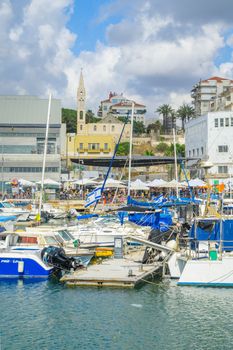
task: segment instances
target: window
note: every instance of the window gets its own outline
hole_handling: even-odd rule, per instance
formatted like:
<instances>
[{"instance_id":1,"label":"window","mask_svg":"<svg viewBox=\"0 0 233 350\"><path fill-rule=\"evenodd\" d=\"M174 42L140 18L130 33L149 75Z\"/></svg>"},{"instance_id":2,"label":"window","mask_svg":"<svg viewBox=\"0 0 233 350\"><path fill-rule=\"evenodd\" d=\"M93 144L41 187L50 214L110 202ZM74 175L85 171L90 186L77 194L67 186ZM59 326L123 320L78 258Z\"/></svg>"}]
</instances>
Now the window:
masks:
<instances>
[{"instance_id":1,"label":"window","mask_svg":"<svg viewBox=\"0 0 233 350\"><path fill-rule=\"evenodd\" d=\"M193 156L195 156L195 149L193 149Z\"/></svg>"},{"instance_id":2,"label":"window","mask_svg":"<svg viewBox=\"0 0 233 350\"><path fill-rule=\"evenodd\" d=\"M224 127L224 119L222 118L220 118L220 127Z\"/></svg>"},{"instance_id":3,"label":"window","mask_svg":"<svg viewBox=\"0 0 233 350\"><path fill-rule=\"evenodd\" d=\"M108 143L104 143L104 150L108 150Z\"/></svg>"},{"instance_id":4,"label":"window","mask_svg":"<svg viewBox=\"0 0 233 350\"><path fill-rule=\"evenodd\" d=\"M79 149L82 150L83 150L83 143L79 143Z\"/></svg>"},{"instance_id":5,"label":"window","mask_svg":"<svg viewBox=\"0 0 233 350\"><path fill-rule=\"evenodd\" d=\"M99 150L99 143L89 143L88 146L88 150Z\"/></svg>"},{"instance_id":6,"label":"window","mask_svg":"<svg viewBox=\"0 0 233 350\"><path fill-rule=\"evenodd\" d=\"M199 156L199 147L197 150L197 156Z\"/></svg>"},{"instance_id":7,"label":"window","mask_svg":"<svg viewBox=\"0 0 233 350\"><path fill-rule=\"evenodd\" d=\"M103 131L106 132L106 125L103 126Z\"/></svg>"},{"instance_id":8,"label":"window","mask_svg":"<svg viewBox=\"0 0 233 350\"><path fill-rule=\"evenodd\" d=\"M79 116L81 121L82 119L83 121L83 111L80 111Z\"/></svg>"},{"instance_id":9,"label":"window","mask_svg":"<svg viewBox=\"0 0 233 350\"><path fill-rule=\"evenodd\" d=\"M229 127L229 118L225 118L225 126L228 127Z\"/></svg>"},{"instance_id":10,"label":"window","mask_svg":"<svg viewBox=\"0 0 233 350\"><path fill-rule=\"evenodd\" d=\"M107 106L104 106L103 109L105 111L107 111Z\"/></svg>"},{"instance_id":11,"label":"window","mask_svg":"<svg viewBox=\"0 0 233 350\"><path fill-rule=\"evenodd\" d=\"M189 149L189 157L191 157L191 151Z\"/></svg>"},{"instance_id":12,"label":"window","mask_svg":"<svg viewBox=\"0 0 233 350\"><path fill-rule=\"evenodd\" d=\"M83 130L83 125L80 125L80 131Z\"/></svg>"},{"instance_id":13,"label":"window","mask_svg":"<svg viewBox=\"0 0 233 350\"><path fill-rule=\"evenodd\" d=\"M45 141L46 140L42 139L37 138L37 142L36 151L35 153L39 154L43 154L44 153L44 149ZM56 142L51 140L51 141L49 140L47 144L47 154L55 154L56 152ZM72 140L71 138L70 141Z\"/></svg>"},{"instance_id":14,"label":"window","mask_svg":"<svg viewBox=\"0 0 233 350\"><path fill-rule=\"evenodd\" d=\"M202 156L204 153L204 149L205 148L201 147L201 152Z\"/></svg>"},{"instance_id":15,"label":"window","mask_svg":"<svg viewBox=\"0 0 233 350\"><path fill-rule=\"evenodd\" d=\"M218 148L218 152L228 152L228 145L219 145Z\"/></svg>"},{"instance_id":16,"label":"window","mask_svg":"<svg viewBox=\"0 0 233 350\"><path fill-rule=\"evenodd\" d=\"M71 137L69 137L69 142L71 142Z\"/></svg>"},{"instance_id":17,"label":"window","mask_svg":"<svg viewBox=\"0 0 233 350\"><path fill-rule=\"evenodd\" d=\"M231 126L233 126L233 117L231 117Z\"/></svg>"},{"instance_id":18,"label":"window","mask_svg":"<svg viewBox=\"0 0 233 350\"><path fill-rule=\"evenodd\" d=\"M228 166L218 166L218 173L223 174L224 172L224 174L228 173Z\"/></svg>"},{"instance_id":19,"label":"window","mask_svg":"<svg viewBox=\"0 0 233 350\"><path fill-rule=\"evenodd\" d=\"M93 127L94 131L96 131L97 130L97 126L95 124Z\"/></svg>"},{"instance_id":20,"label":"window","mask_svg":"<svg viewBox=\"0 0 233 350\"><path fill-rule=\"evenodd\" d=\"M115 130L115 126L113 125L112 124L111 130L114 131Z\"/></svg>"},{"instance_id":21,"label":"window","mask_svg":"<svg viewBox=\"0 0 233 350\"><path fill-rule=\"evenodd\" d=\"M218 118L216 118L215 120L214 118L215 127L218 127Z\"/></svg>"}]
</instances>

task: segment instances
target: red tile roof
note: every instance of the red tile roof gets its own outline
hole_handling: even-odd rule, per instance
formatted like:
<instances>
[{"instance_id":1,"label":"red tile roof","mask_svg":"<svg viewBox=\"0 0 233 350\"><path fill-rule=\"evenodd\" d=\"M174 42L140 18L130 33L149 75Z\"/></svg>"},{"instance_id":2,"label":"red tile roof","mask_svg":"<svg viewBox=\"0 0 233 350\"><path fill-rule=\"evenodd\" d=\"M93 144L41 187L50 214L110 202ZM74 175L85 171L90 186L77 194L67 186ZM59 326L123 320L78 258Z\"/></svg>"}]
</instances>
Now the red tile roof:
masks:
<instances>
[{"instance_id":1,"label":"red tile roof","mask_svg":"<svg viewBox=\"0 0 233 350\"><path fill-rule=\"evenodd\" d=\"M211 77L205 80L202 80L202 82L208 82L210 80L214 80L218 82L221 82L225 80L231 80L229 81L233 82L233 80L226 78L225 78L214 76L215 77Z\"/></svg>"},{"instance_id":2,"label":"red tile roof","mask_svg":"<svg viewBox=\"0 0 233 350\"><path fill-rule=\"evenodd\" d=\"M127 102L121 102L113 105L110 107L131 107L132 105L131 101ZM135 103L135 107L141 107L145 108L146 106L141 104Z\"/></svg>"}]
</instances>

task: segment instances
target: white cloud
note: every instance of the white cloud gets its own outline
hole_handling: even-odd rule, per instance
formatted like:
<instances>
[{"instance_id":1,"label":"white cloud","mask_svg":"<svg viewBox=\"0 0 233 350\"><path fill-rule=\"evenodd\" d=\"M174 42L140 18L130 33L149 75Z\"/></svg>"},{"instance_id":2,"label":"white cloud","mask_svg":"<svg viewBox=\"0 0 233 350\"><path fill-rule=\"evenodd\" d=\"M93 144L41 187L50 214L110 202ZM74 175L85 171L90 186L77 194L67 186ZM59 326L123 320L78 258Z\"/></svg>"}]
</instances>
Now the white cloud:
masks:
<instances>
[{"instance_id":1,"label":"white cloud","mask_svg":"<svg viewBox=\"0 0 233 350\"><path fill-rule=\"evenodd\" d=\"M228 46L233 47L233 35L230 35L227 39L226 43L227 43Z\"/></svg>"},{"instance_id":2,"label":"white cloud","mask_svg":"<svg viewBox=\"0 0 233 350\"><path fill-rule=\"evenodd\" d=\"M67 28L67 22L73 10L74 0L24 0L24 6L19 12L15 7L17 3L5 0L0 4L0 72L2 78L0 82L0 94L24 93L45 96L50 89L56 97L61 98L65 107L74 107L76 103L76 94L80 71L83 67L88 100L86 105L96 111L100 101L108 96L109 91L123 92L127 97L147 105L150 117L154 116L154 112L161 103L170 103L177 108L181 103L190 101L189 92L193 84L201 78L207 78L218 71L221 75L232 76L233 70L232 63L226 62L216 68L214 60L218 50L224 46L223 30L225 26L224 21L209 22L206 20L197 26L186 20L182 22L183 14L175 18L178 12L174 14L167 12L163 16L159 10L163 0L157 0L156 13L153 1L136 0L132 2L126 1L133 11L129 12L125 11L127 15L118 23L109 25L106 29L107 44L97 42L95 50L91 51L82 51L79 55L75 55L72 50L75 43L79 38ZM109 11L123 8L124 1L115 2L115 7L109 7ZM228 45L232 44L232 38L228 38ZM107 15L103 12L104 19Z\"/></svg>"},{"instance_id":3,"label":"white cloud","mask_svg":"<svg viewBox=\"0 0 233 350\"><path fill-rule=\"evenodd\" d=\"M13 28L10 31L9 36L10 40L15 41L15 42L19 41L21 34L22 36L23 31L22 27L19 27L17 26Z\"/></svg>"}]
</instances>

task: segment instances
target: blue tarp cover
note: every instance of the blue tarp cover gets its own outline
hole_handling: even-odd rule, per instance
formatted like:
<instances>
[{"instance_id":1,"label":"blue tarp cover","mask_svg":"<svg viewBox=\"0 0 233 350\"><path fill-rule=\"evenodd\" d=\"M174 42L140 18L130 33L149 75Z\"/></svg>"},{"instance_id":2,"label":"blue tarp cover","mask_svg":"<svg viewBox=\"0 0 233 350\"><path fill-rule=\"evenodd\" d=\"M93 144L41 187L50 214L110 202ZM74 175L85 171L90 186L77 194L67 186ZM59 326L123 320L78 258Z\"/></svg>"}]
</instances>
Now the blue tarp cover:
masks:
<instances>
[{"instance_id":1,"label":"blue tarp cover","mask_svg":"<svg viewBox=\"0 0 233 350\"><path fill-rule=\"evenodd\" d=\"M85 215L80 215L76 217L78 220L88 219L91 218L97 217L100 215L96 214L83 214Z\"/></svg>"},{"instance_id":2,"label":"blue tarp cover","mask_svg":"<svg viewBox=\"0 0 233 350\"><path fill-rule=\"evenodd\" d=\"M0 216L0 222L5 222L13 220L16 220L17 217L15 216Z\"/></svg>"}]
</instances>

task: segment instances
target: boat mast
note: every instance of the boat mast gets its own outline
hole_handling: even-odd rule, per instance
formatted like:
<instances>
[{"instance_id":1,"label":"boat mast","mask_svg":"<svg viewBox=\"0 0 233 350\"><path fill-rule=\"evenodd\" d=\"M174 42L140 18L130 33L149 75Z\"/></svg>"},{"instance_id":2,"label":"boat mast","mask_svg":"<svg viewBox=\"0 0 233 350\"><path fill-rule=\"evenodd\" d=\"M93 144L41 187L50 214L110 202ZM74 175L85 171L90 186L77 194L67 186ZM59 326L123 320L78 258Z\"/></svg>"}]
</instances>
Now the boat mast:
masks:
<instances>
[{"instance_id":1,"label":"boat mast","mask_svg":"<svg viewBox=\"0 0 233 350\"><path fill-rule=\"evenodd\" d=\"M129 165L128 182L128 199L130 195L131 174L131 170L132 156L132 147L133 131L134 114L134 106L135 106L134 102L132 102L132 106L131 121L130 139L129 158Z\"/></svg>"},{"instance_id":2,"label":"boat mast","mask_svg":"<svg viewBox=\"0 0 233 350\"><path fill-rule=\"evenodd\" d=\"M41 188L40 192L39 209L39 217L41 216L42 200L43 196L44 182L45 171L46 159L47 149L48 137L49 125L51 106L51 92L49 95L48 107L47 116L46 131L44 148L43 161L42 171Z\"/></svg>"},{"instance_id":3,"label":"boat mast","mask_svg":"<svg viewBox=\"0 0 233 350\"><path fill-rule=\"evenodd\" d=\"M173 127L173 138L174 150L174 154L175 168L175 172L176 188L176 194L177 198L179 198L178 183L178 177L177 162L176 146L176 139L175 130Z\"/></svg>"},{"instance_id":4,"label":"boat mast","mask_svg":"<svg viewBox=\"0 0 233 350\"><path fill-rule=\"evenodd\" d=\"M222 193L221 207L221 211L220 214L221 212L220 225L220 237L219 242L220 240L219 245L219 259L222 260L223 246L223 210L224 194L224 190Z\"/></svg>"}]
</instances>

